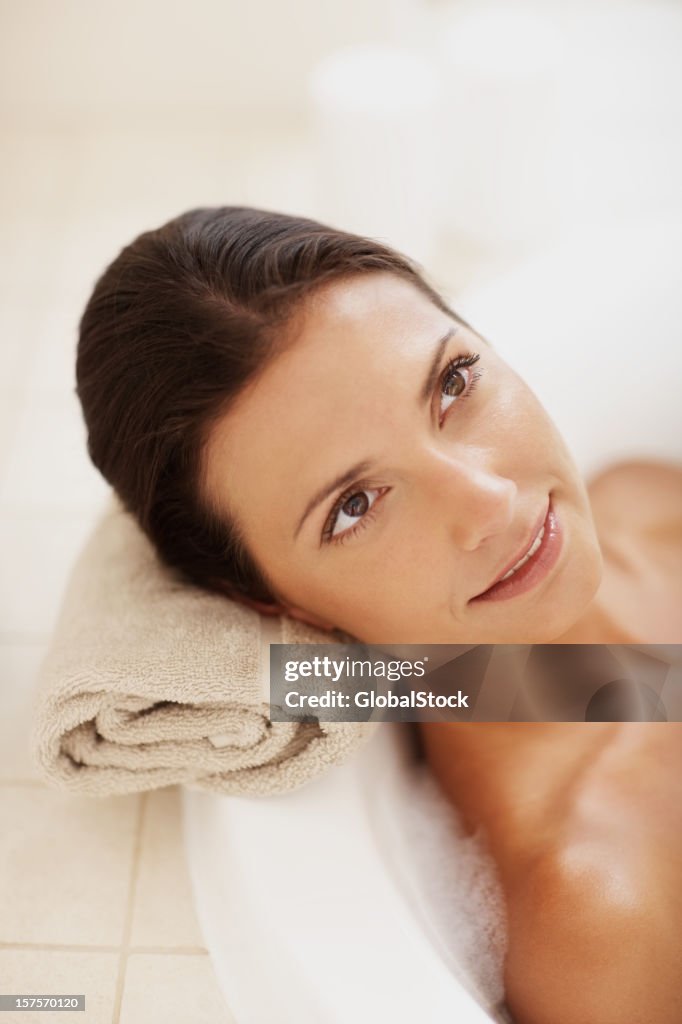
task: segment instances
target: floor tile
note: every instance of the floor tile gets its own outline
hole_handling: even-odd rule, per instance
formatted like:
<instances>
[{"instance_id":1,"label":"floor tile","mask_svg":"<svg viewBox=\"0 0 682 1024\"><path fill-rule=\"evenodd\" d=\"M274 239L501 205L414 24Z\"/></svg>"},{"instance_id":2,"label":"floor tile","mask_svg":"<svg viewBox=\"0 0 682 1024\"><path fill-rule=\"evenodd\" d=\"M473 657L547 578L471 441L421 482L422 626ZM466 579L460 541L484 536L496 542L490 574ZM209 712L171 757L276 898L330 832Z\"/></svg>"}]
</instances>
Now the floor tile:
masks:
<instances>
[{"instance_id":1,"label":"floor tile","mask_svg":"<svg viewBox=\"0 0 682 1024\"><path fill-rule=\"evenodd\" d=\"M149 1024L154 1021L168 1024L237 1024L226 1004L216 981L208 955L132 954L128 957L119 1024Z\"/></svg>"},{"instance_id":2,"label":"floor tile","mask_svg":"<svg viewBox=\"0 0 682 1024\"><path fill-rule=\"evenodd\" d=\"M21 128L7 133L3 159L3 188L0 193L0 209L3 219L3 233L8 259L15 256L17 238L27 238L33 245L25 254L25 264L12 260L23 272L22 276L32 287L32 295L36 294L36 265L41 272L48 268L42 260L51 258L52 225L55 220L68 221L70 212L65 202L76 190L74 170L78 168L80 132L44 130L39 126L32 130L24 123ZM50 285L46 275L40 283L41 290ZM28 231L31 224L35 225L36 232Z\"/></svg>"},{"instance_id":3,"label":"floor tile","mask_svg":"<svg viewBox=\"0 0 682 1024\"><path fill-rule=\"evenodd\" d=\"M119 967L119 954L113 953L75 952L52 950L33 950L0 948L0 975L3 993L11 994L58 995L85 995L85 1011L37 1011L1 1012L2 1024L48 1024L52 1020L64 1024L112 1024Z\"/></svg>"},{"instance_id":4,"label":"floor tile","mask_svg":"<svg viewBox=\"0 0 682 1024\"><path fill-rule=\"evenodd\" d=\"M0 487L0 509L5 510L32 508L71 511L87 510L103 502L111 489L87 455L87 434L77 396L65 390L61 393L32 392L21 408Z\"/></svg>"},{"instance_id":5,"label":"floor tile","mask_svg":"<svg viewBox=\"0 0 682 1024\"><path fill-rule=\"evenodd\" d=\"M1 293L3 299L0 309L0 378L3 388L17 388L23 385L32 350L40 331L43 318L42 312L32 305L9 294L3 287Z\"/></svg>"},{"instance_id":6,"label":"floor tile","mask_svg":"<svg viewBox=\"0 0 682 1024\"><path fill-rule=\"evenodd\" d=\"M119 944L123 939L140 796L135 795L97 799L54 790L16 786L8 783L0 786L0 815L3 825L0 835L0 943Z\"/></svg>"},{"instance_id":7,"label":"floor tile","mask_svg":"<svg viewBox=\"0 0 682 1024\"><path fill-rule=\"evenodd\" d=\"M32 723L32 701L35 691L36 675L46 649L46 643L10 643L0 641L0 691L2 695L0 721L0 781L10 781L14 779L40 779L29 755L29 740Z\"/></svg>"},{"instance_id":8,"label":"floor tile","mask_svg":"<svg viewBox=\"0 0 682 1024\"><path fill-rule=\"evenodd\" d=\"M5 386L7 378L0 376L0 482L3 478L5 466L9 461L14 442L14 438L25 400L24 389L21 380L24 374L16 373L12 379L12 386Z\"/></svg>"},{"instance_id":9,"label":"floor tile","mask_svg":"<svg viewBox=\"0 0 682 1024\"><path fill-rule=\"evenodd\" d=\"M78 513L33 507L25 510L0 511L0 564L3 570L0 579L0 635L14 632L34 636L48 636L54 627L70 572L97 519L96 510Z\"/></svg>"},{"instance_id":10,"label":"floor tile","mask_svg":"<svg viewBox=\"0 0 682 1024\"><path fill-rule=\"evenodd\" d=\"M20 303L21 313L31 318L34 313L40 315L43 304L55 295L56 276L60 269L59 253L65 226L68 222L68 212L58 207L40 217L27 203L18 217L16 205L13 216L3 218L2 242L0 246L0 292L6 304ZM3 186L5 175L5 166L3 162Z\"/></svg>"},{"instance_id":11,"label":"floor tile","mask_svg":"<svg viewBox=\"0 0 682 1024\"><path fill-rule=\"evenodd\" d=\"M183 845L179 794L178 787L168 787L148 794L144 817L131 940L131 945L203 947L204 943L195 911Z\"/></svg>"},{"instance_id":12,"label":"floor tile","mask_svg":"<svg viewBox=\"0 0 682 1024\"><path fill-rule=\"evenodd\" d=\"M30 355L27 364L27 386L30 397L43 392L71 395L77 382L75 377L78 333L78 323L82 310L80 304L61 295L56 301L46 303L39 328L34 330Z\"/></svg>"}]
</instances>

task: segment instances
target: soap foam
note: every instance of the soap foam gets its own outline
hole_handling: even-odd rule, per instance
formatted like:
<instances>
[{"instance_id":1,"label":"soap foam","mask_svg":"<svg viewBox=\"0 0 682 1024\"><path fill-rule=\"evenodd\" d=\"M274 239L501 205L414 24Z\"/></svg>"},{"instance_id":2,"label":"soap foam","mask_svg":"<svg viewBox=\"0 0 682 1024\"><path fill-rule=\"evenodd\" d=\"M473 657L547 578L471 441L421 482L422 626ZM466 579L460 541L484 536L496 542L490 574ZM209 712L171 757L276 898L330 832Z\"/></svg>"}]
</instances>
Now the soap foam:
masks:
<instances>
[{"instance_id":1,"label":"soap foam","mask_svg":"<svg viewBox=\"0 0 682 1024\"><path fill-rule=\"evenodd\" d=\"M468 836L460 817L424 761L416 754L411 727L397 723L385 724L364 752L367 763L362 770L370 805L370 820L391 875L438 955L468 991L498 1022L509 1019L500 1005L504 1002L503 968L507 943L505 903L497 868L481 832Z\"/></svg>"},{"instance_id":2,"label":"soap foam","mask_svg":"<svg viewBox=\"0 0 682 1024\"><path fill-rule=\"evenodd\" d=\"M465 975L476 995L491 1007L497 1007L504 999L503 968L507 942L505 904L496 865L488 849L482 832L467 836L459 816L424 762L416 762L411 775L411 799L405 802L402 824L406 842L413 856L420 900L433 933L437 936L442 953L456 973Z\"/></svg>"}]
</instances>

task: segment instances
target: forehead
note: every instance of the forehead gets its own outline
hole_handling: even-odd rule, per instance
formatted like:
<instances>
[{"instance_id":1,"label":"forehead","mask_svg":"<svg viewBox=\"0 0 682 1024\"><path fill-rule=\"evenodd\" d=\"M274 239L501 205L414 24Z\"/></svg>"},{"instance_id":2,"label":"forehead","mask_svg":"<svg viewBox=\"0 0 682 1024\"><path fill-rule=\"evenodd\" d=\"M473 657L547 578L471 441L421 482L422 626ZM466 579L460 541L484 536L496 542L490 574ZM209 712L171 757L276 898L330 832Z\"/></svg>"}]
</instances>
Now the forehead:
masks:
<instances>
[{"instance_id":1,"label":"forehead","mask_svg":"<svg viewBox=\"0 0 682 1024\"><path fill-rule=\"evenodd\" d=\"M295 334L212 430L206 452L205 485L215 507L237 517L248 539L256 528L255 521L291 532L289 521L326 479L363 458L387 455L385 447L401 414L397 393L416 394L440 330L452 321L412 284L391 274L377 273L333 283L315 293L295 322Z\"/></svg>"}]
</instances>

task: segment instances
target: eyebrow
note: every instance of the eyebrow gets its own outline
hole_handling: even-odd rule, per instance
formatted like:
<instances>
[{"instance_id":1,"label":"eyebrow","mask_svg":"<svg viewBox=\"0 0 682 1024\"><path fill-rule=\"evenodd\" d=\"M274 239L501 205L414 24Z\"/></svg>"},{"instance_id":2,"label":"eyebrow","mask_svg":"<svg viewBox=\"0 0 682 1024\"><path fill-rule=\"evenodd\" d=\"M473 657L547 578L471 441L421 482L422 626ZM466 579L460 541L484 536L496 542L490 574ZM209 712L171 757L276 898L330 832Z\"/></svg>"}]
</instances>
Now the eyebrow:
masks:
<instances>
[{"instance_id":1,"label":"eyebrow","mask_svg":"<svg viewBox=\"0 0 682 1024\"><path fill-rule=\"evenodd\" d=\"M304 522L311 512L331 494L349 484L356 478L367 473L373 464L371 460L362 460L354 465L321 488L309 501L299 521L294 533L294 541L298 535ZM440 364L444 350L448 342L456 332L458 328L455 326L450 328L437 344L426 378L419 394L420 405L424 404L429 398L435 386Z\"/></svg>"}]
</instances>

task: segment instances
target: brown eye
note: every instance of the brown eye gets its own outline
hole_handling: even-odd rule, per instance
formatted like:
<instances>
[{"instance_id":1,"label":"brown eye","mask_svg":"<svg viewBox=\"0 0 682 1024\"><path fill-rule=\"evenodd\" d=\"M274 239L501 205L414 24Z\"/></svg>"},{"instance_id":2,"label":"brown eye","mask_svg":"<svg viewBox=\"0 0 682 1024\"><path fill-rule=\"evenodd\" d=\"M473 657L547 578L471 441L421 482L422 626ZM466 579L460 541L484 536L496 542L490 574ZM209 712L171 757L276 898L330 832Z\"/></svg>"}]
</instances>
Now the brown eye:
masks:
<instances>
[{"instance_id":1,"label":"brown eye","mask_svg":"<svg viewBox=\"0 0 682 1024\"><path fill-rule=\"evenodd\" d=\"M445 369L440 378L440 416L442 417L446 410L459 399L464 400L473 389L480 374L472 372L471 368L479 359L479 355L475 353L461 355L452 360Z\"/></svg>"},{"instance_id":2,"label":"brown eye","mask_svg":"<svg viewBox=\"0 0 682 1024\"><path fill-rule=\"evenodd\" d=\"M369 503L366 492L357 492L346 501L341 508L341 512L350 517L357 517L365 514L369 507Z\"/></svg>"},{"instance_id":3,"label":"brown eye","mask_svg":"<svg viewBox=\"0 0 682 1024\"><path fill-rule=\"evenodd\" d=\"M368 488L351 493L346 499L341 498L332 513L323 533L323 539L332 539L340 537L342 534L349 535L361 525L365 525L371 516L373 507L380 493L380 489Z\"/></svg>"},{"instance_id":4,"label":"brown eye","mask_svg":"<svg viewBox=\"0 0 682 1024\"><path fill-rule=\"evenodd\" d=\"M457 369L448 374L444 382L443 393L449 397L457 397L465 390L466 386L467 380L462 371Z\"/></svg>"}]
</instances>

